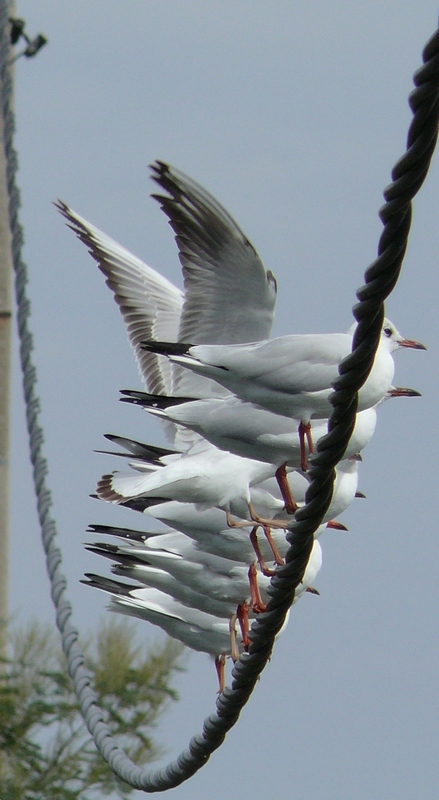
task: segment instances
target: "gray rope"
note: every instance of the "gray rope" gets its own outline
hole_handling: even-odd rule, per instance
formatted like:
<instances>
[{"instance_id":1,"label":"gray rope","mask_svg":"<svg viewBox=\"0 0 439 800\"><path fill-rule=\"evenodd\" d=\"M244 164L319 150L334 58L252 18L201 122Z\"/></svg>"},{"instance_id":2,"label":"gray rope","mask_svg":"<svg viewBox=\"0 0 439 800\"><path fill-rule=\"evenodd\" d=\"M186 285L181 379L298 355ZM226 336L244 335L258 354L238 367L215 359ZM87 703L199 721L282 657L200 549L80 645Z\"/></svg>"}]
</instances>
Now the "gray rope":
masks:
<instances>
[{"instance_id":1,"label":"gray rope","mask_svg":"<svg viewBox=\"0 0 439 800\"><path fill-rule=\"evenodd\" d=\"M0 0L0 74L2 85L2 105L9 200L9 211L16 290L18 325L27 421L39 518L59 630L70 673L84 718L99 750L113 771L131 786L149 792L163 791L179 785L203 766L237 720L271 654L275 635L280 629L294 597L295 589L302 579L313 543L313 535L331 502L335 466L344 453L354 426L358 392L370 371L378 344L384 315L384 301L393 289L398 278L406 247L411 217L411 201L423 183L436 142L439 113L439 31L431 38L423 53L424 66L414 75L415 89L409 100L414 116L409 132L406 153L393 169L392 184L383 192L386 202L379 214L384 226L378 249L378 258L366 271L365 284L357 293L359 303L352 309L358 322L351 355L343 361L331 400L334 410L329 423L329 433L319 444L310 469L312 480L306 498L306 506L298 511L287 537L290 544L285 566L278 568L269 590L271 597L267 609L252 626L250 650L240 657L232 672L233 682L217 699L216 711L205 720L202 734L192 737L187 749L165 768L157 771L148 771L135 765L115 743L98 707L77 641L78 635L70 622L71 606L66 597L66 580L60 569L61 553L55 544L56 526L49 512L52 503L50 491L46 486L47 465L42 453L43 432L38 422L39 402L35 389L36 371L31 360L33 341L28 326L30 305L26 295L27 269L21 258L22 230L18 220L19 194L15 181L17 162L13 144L12 84L8 66L9 50L6 0Z\"/></svg>"}]
</instances>

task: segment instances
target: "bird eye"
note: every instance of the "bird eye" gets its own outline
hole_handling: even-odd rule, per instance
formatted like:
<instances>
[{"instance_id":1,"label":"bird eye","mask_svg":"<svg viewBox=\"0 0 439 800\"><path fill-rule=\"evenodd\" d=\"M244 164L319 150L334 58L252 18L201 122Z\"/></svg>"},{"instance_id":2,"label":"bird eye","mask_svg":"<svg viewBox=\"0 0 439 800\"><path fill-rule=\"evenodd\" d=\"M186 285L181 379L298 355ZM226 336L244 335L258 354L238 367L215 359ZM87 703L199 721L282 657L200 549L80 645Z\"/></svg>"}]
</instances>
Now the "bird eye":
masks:
<instances>
[{"instance_id":1,"label":"bird eye","mask_svg":"<svg viewBox=\"0 0 439 800\"><path fill-rule=\"evenodd\" d=\"M387 327L383 329L384 334L388 337L390 338L392 334L392 329L389 327Z\"/></svg>"}]
</instances>

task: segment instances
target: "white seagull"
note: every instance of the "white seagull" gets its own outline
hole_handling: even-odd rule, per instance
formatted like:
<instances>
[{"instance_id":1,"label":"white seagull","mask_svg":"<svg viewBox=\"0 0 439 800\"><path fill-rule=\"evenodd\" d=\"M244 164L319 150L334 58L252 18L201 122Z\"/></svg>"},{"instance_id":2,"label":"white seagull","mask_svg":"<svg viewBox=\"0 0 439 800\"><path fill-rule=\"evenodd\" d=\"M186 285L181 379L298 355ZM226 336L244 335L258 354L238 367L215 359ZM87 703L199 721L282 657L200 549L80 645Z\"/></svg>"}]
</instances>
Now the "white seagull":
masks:
<instances>
[{"instance_id":1,"label":"white seagull","mask_svg":"<svg viewBox=\"0 0 439 800\"><path fill-rule=\"evenodd\" d=\"M233 646L239 651L233 653L234 657L244 650L240 634L236 633L235 645L233 645L229 623L213 615L186 606L165 593L153 588L141 588L102 577L88 572L82 583L102 590L112 595L109 610L148 621L161 628L170 636L180 641L195 651L208 653L214 657L219 681L220 693L224 688L225 655L232 655Z\"/></svg>"},{"instance_id":2,"label":"white seagull","mask_svg":"<svg viewBox=\"0 0 439 800\"><path fill-rule=\"evenodd\" d=\"M112 558L117 554L126 556L126 565L131 565L133 561L150 563L152 551L158 552L164 561L159 568L166 569L167 556L171 554L170 563L174 560L172 555L177 555L186 561L201 566L222 576L227 575L236 568L243 565L247 568L253 563L254 553L248 537L241 536L241 532L226 530L222 535L205 533L203 537L194 538L178 531L168 531L145 533L127 528L121 528L105 525L90 525L87 532L115 536L124 540L124 544L110 544L86 545L90 548L100 547L100 554ZM284 533L278 534L279 548L285 556L289 546ZM319 525L313 538L317 539L327 527L340 527L332 523ZM206 594L214 596L214 589L207 588ZM180 578L181 574L180 564L177 568ZM204 582L209 588L209 579ZM196 591L204 591L198 587ZM225 602L228 598L221 598Z\"/></svg>"},{"instance_id":3,"label":"white seagull","mask_svg":"<svg viewBox=\"0 0 439 800\"><path fill-rule=\"evenodd\" d=\"M162 548L144 546L116 545L102 545L94 547L94 551L112 557L111 549L116 554L127 555L141 563L154 566L169 573L178 581L197 592L222 603L233 605L233 613L250 601L252 610L256 613L263 611L268 598L266 591L269 584L269 578L256 573L253 563L247 564L218 558L198 551L193 542L188 541L192 544L192 553L185 543L166 545L164 541Z\"/></svg>"},{"instance_id":4,"label":"white seagull","mask_svg":"<svg viewBox=\"0 0 439 800\"><path fill-rule=\"evenodd\" d=\"M285 523L265 519L258 516L251 503L250 487L260 483L273 475L272 465L240 457L217 449L205 442L205 446L198 452L190 451L163 467L156 468L146 474L133 474L116 472L103 475L97 486L96 492L99 499L118 504L138 498L160 497L185 503L193 503L201 509L217 507L226 511L228 525L243 525L248 526L248 522L234 523L231 517L231 504L236 500L244 500L248 508L251 520L262 526L266 536L270 540L270 527L285 527ZM278 564L283 562L273 545L273 553Z\"/></svg>"},{"instance_id":5,"label":"white seagull","mask_svg":"<svg viewBox=\"0 0 439 800\"><path fill-rule=\"evenodd\" d=\"M186 400L182 398L153 395L133 390L122 390L122 401L141 406L153 415L170 422L190 428L217 447L242 457L269 462L279 467L283 464L292 468L300 468L299 422L293 418L277 414L233 396L221 398L196 399ZM368 444L375 430L379 404L357 414L354 430L343 458L362 452ZM314 444L327 433L327 419L311 420L311 431ZM421 396L416 390L399 387L391 387L382 402L393 397L410 396Z\"/></svg>"},{"instance_id":6,"label":"white seagull","mask_svg":"<svg viewBox=\"0 0 439 800\"><path fill-rule=\"evenodd\" d=\"M145 408L149 413L167 421L190 428L215 446L239 456L274 464L276 478L288 513L294 513L297 507L298 500L286 476L286 468L299 468L301 464L301 453L298 421L289 417L279 415L233 396L224 398L194 399L185 402L183 398L171 398L124 389L122 400ZM360 453L369 442L375 430L376 425L378 404L357 414L354 430L345 452L344 458ZM316 420L311 423L311 433L314 444L327 433L327 420ZM381 402L392 397L421 395L416 390L391 387Z\"/></svg>"},{"instance_id":7,"label":"white seagull","mask_svg":"<svg viewBox=\"0 0 439 800\"><path fill-rule=\"evenodd\" d=\"M328 398L332 391L332 385L338 376L338 365L352 350L353 328L347 333L292 335L241 345L194 345L189 344L148 341L141 344L147 351L168 356L171 361L196 373L215 380L242 400L248 401L281 415L292 416L300 422L298 429L301 447L301 467L306 470L305 437L308 441L309 451L313 450L310 420L329 417L332 408ZM385 318L379 345L371 372L359 393L358 412L374 406L382 400L391 387L395 369L392 353L399 348L427 349L421 343L402 337L391 322Z\"/></svg>"},{"instance_id":8,"label":"white seagull","mask_svg":"<svg viewBox=\"0 0 439 800\"><path fill-rule=\"evenodd\" d=\"M236 602L218 600L205 594L200 593L187 584L178 579L163 569L153 566L129 551L129 548L121 548L116 545L109 545L105 543L86 544L86 549L95 554L109 558L114 562L111 568L112 573L118 576L135 580L149 587L159 589L185 605L214 615L221 618L230 619L236 612Z\"/></svg>"},{"instance_id":9,"label":"white seagull","mask_svg":"<svg viewBox=\"0 0 439 800\"><path fill-rule=\"evenodd\" d=\"M257 574L254 564L235 563L199 551L195 545L182 534L175 533L154 537L140 546L128 544L116 545L101 543L86 546L93 552L117 561L116 574L129 570L131 576L165 591L185 604L190 603L194 608L215 613L221 608L220 615L230 619L236 614L240 624L244 646L248 647L248 609L257 614L264 611L268 597L266 593L270 580ZM306 590L316 593L311 585L321 567L322 557L320 544L315 541L302 582L296 589L295 600L299 599ZM172 580L167 581L159 572L171 575ZM200 604L199 595L206 595L205 602ZM157 568L155 572L149 569L151 565Z\"/></svg>"},{"instance_id":10,"label":"white seagull","mask_svg":"<svg viewBox=\"0 0 439 800\"><path fill-rule=\"evenodd\" d=\"M277 286L273 273L265 269L255 249L230 215L216 199L197 183L182 172L157 160L151 167L153 179L167 194L153 196L160 204L174 231L184 278L184 293L156 271L59 200L56 205L70 227L87 247L104 275L122 314L143 382L148 392L202 397L223 395L227 392L217 384L183 370L144 350L139 344L146 339L164 339L177 342L189 340L198 344L232 344L269 337L273 320ZM184 438L177 442L184 448L187 443ZM188 440L189 447L193 442L193 437Z\"/></svg>"}]
</instances>

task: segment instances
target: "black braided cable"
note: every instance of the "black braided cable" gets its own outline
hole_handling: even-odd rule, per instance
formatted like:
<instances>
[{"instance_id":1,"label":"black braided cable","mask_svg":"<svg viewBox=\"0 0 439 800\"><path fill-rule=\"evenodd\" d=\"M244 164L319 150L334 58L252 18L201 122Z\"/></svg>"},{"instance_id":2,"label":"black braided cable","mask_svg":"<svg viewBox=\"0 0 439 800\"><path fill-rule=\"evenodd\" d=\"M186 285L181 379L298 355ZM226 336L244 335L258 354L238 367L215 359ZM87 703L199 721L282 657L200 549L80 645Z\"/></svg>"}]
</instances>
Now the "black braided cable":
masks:
<instances>
[{"instance_id":1,"label":"black braided cable","mask_svg":"<svg viewBox=\"0 0 439 800\"><path fill-rule=\"evenodd\" d=\"M285 566L277 568L269 592L271 597L267 609L252 626L250 651L242 655L232 671L233 683L217 698L216 711L205 720L202 734L194 736L177 759L159 771L148 771L136 766L116 744L97 707L82 653L77 643L78 634L70 623L71 607L65 597L66 581L60 570L61 553L54 543L57 528L49 513L51 495L45 484L47 465L41 454L43 435L38 423L39 403L35 390L36 371L31 362L32 337L27 326L29 303L26 294L26 267L21 258L22 231L18 219L19 195L15 182L16 156L13 146L12 86L9 71L8 13L6 0L0 0L0 71L5 150L9 196L9 210L18 312L18 323L31 457L43 543L62 643L84 718L100 752L116 774L133 787L149 792L165 791L182 783L203 766L237 720L271 654L275 636L282 626L306 567L313 543L313 536L331 502L335 466L344 453L354 426L358 392L370 371L379 341L384 313L384 301L393 289L398 279L407 243L411 217L411 201L419 189L427 173L436 142L439 113L439 30L425 47L423 57L424 65L414 76L415 89L409 100L414 115L408 136L407 151L392 171L392 183L384 192L386 203L379 212L384 228L379 244L377 260L365 272L365 285L356 293L359 300L353 311L358 323L354 338L352 354L343 361L331 400L334 410L329 423L329 434L320 441L310 469L311 482L304 507L298 511L287 537L290 544Z\"/></svg>"}]
</instances>

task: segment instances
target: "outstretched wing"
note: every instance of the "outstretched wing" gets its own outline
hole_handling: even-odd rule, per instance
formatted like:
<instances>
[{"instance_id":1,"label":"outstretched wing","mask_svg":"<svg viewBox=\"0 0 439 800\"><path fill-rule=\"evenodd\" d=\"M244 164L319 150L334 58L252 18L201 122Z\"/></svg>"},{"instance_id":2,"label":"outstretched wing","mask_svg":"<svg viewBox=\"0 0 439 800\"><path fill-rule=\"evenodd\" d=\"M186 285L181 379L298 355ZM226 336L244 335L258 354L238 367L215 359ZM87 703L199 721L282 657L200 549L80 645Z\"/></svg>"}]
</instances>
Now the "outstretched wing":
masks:
<instances>
[{"instance_id":1,"label":"outstretched wing","mask_svg":"<svg viewBox=\"0 0 439 800\"><path fill-rule=\"evenodd\" d=\"M153 180L167 192L169 196L156 194L152 195L160 204L174 230L184 277L185 297L178 340L207 344L228 344L258 341L269 337L273 320L276 297L276 281L271 271L266 271L255 249L230 215L216 199L196 182L178 170L157 160L151 167Z\"/></svg>"},{"instance_id":2,"label":"outstretched wing","mask_svg":"<svg viewBox=\"0 0 439 800\"><path fill-rule=\"evenodd\" d=\"M173 391L172 380L172 367L167 360L154 354L148 353L140 347L140 342L145 338L177 340L178 331L183 300L183 293L169 281L71 209L65 203L58 201L55 205L68 221L68 225L88 248L106 279L106 283L113 293L126 325L129 339L134 351L141 376L149 392L159 394L168 394Z\"/></svg>"},{"instance_id":3,"label":"outstretched wing","mask_svg":"<svg viewBox=\"0 0 439 800\"><path fill-rule=\"evenodd\" d=\"M258 341L269 337L273 320L276 295L276 281L271 271L266 271L255 249L230 215L217 200L197 183L180 171L160 161L151 165L153 179L168 195L154 194L174 231L184 275L185 296L178 336L178 341L188 341L194 344L228 344ZM182 389L180 376L177 380L178 390ZM191 388L185 385L185 393L191 393Z\"/></svg>"}]
</instances>

